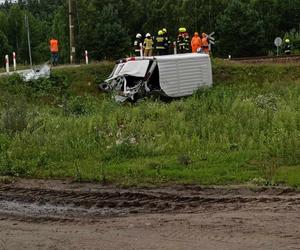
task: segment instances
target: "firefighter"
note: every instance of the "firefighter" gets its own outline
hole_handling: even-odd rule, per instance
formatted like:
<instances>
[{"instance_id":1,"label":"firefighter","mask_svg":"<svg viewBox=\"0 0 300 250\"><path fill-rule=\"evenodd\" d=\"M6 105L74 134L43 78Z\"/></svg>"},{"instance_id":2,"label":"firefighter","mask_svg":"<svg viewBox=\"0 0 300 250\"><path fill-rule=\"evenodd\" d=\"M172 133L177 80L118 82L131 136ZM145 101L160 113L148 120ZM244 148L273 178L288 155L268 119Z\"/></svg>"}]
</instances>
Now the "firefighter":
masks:
<instances>
[{"instance_id":1,"label":"firefighter","mask_svg":"<svg viewBox=\"0 0 300 250\"><path fill-rule=\"evenodd\" d=\"M192 53L196 53L200 51L202 46L202 41L200 37L199 38L199 33L197 32L195 32L191 42Z\"/></svg>"},{"instance_id":2,"label":"firefighter","mask_svg":"<svg viewBox=\"0 0 300 250\"><path fill-rule=\"evenodd\" d=\"M59 54L58 55L59 51L59 47L58 40L54 38L52 38L49 43L50 50L51 54L51 63L54 67L55 66L58 64Z\"/></svg>"},{"instance_id":3,"label":"firefighter","mask_svg":"<svg viewBox=\"0 0 300 250\"><path fill-rule=\"evenodd\" d=\"M285 39L285 46L284 44L285 49L285 53L286 55L290 55L291 53L291 44L289 39L287 39L289 38Z\"/></svg>"},{"instance_id":4,"label":"firefighter","mask_svg":"<svg viewBox=\"0 0 300 250\"><path fill-rule=\"evenodd\" d=\"M202 51L207 54L211 53L210 52L209 40L207 35L206 33L202 33Z\"/></svg>"},{"instance_id":5,"label":"firefighter","mask_svg":"<svg viewBox=\"0 0 300 250\"><path fill-rule=\"evenodd\" d=\"M142 36L139 32L136 36L136 38L134 42L134 52L135 56L141 56L141 45L143 44L142 37Z\"/></svg>"},{"instance_id":6,"label":"firefighter","mask_svg":"<svg viewBox=\"0 0 300 250\"><path fill-rule=\"evenodd\" d=\"M152 56L153 54L153 45L154 43L150 33L147 33L145 37L146 37L144 41L144 56Z\"/></svg>"},{"instance_id":7,"label":"firefighter","mask_svg":"<svg viewBox=\"0 0 300 250\"><path fill-rule=\"evenodd\" d=\"M158 32L158 36L155 39L155 49L157 54L160 55L167 55L168 53L168 41L164 34L163 30L159 30Z\"/></svg>"},{"instance_id":8,"label":"firefighter","mask_svg":"<svg viewBox=\"0 0 300 250\"><path fill-rule=\"evenodd\" d=\"M190 51L190 43L189 34L187 32L186 28L182 27L177 31L179 32L177 40L177 44L178 52L181 53L189 53Z\"/></svg>"},{"instance_id":9,"label":"firefighter","mask_svg":"<svg viewBox=\"0 0 300 250\"><path fill-rule=\"evenodd\" d=\"M163 32L163 36L164 34L165 39L167 42L167 46L168 46L167 50L167 54L169 54L171 47L171 41L170 41L168 36L168 32L166 28L163 28L162 30Z\"/></svg>"}]
</instances>

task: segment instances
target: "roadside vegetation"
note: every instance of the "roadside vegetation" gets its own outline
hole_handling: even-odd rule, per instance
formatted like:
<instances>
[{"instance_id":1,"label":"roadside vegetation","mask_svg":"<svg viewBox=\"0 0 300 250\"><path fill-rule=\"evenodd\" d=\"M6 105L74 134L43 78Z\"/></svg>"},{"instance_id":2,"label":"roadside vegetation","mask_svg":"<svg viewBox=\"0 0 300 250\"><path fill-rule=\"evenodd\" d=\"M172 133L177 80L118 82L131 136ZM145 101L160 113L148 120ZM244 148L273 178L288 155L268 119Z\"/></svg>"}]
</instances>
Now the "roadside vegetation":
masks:
<instances>
[{"instance_id":1,"label":"roadside vegetation","mask_svg":"<svg viewBox=\"0 0 300 250\"><path fill-rule=\"evenodd\" d=\"M186 184L222 185L232 184L283 185L300 187L300 65L244 65L215 61L214 66L215 85L212 89L200 90L193 96L167 102L156 99L147 99L137 103L121 105L114 102L109 95L98 92L97 86L111 71L113 64L109 63L54 70L51 79L25 83L17 76L0 79L0 176L47 178L69 178L79 181L95 181L105 184L129 185Z\"/></svg>"}]
</instances>

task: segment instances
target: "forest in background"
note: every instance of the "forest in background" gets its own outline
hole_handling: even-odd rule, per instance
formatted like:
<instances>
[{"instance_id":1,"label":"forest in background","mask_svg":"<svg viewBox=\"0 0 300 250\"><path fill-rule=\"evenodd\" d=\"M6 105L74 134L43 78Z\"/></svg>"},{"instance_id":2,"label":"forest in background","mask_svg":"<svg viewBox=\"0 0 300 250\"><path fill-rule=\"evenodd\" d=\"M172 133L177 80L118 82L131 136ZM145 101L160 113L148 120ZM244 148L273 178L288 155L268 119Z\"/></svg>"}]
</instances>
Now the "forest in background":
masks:
<instances>
[{"instance_id":1,"label":"forest in background","mask_svg":"<svg viewBox=\"0 0 300 250\"><path fill-rule=\"evenodd\" d=\"M225 58L228 54L237 57L272 54L275 50L273 42L276 36L287 37L291 40L295 52L300 49L300 0L171 0L73 0L74 5L76 48L77 60L83 59L85 49L89 51L92 60L115 59L130 54L136 33L150 33L155 36L157 31L164 27L168 29L169 35L172 40L176 38L178 27L185 26L191 34L196 31L209 33L215 31L216 44L213 48L213 55ZM5 4L0 6L0 58L15 51L18 56L18 62L28 63L28 49L24 15L27 11L29 19L33 58L35 64L48 60L50 56L48 44L49 40L52 36L57 38L60 43L60 57L62 62L68 62L69 54L68 0L28 0L28 6L22 0L17 4Z\"/></svg>"}]
</instances>

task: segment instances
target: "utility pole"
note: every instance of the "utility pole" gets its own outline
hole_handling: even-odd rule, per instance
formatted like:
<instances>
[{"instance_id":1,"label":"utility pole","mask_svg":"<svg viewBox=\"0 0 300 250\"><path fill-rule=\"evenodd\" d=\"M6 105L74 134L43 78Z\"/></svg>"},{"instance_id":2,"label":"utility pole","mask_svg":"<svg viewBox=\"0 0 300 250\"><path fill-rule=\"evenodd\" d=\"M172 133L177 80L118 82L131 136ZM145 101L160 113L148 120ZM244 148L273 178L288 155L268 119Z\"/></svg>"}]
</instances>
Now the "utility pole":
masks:
<instances>
[{"instance_id":1,"label":"utility pole","mask_svg":"<svg viewBox=\"0 0 300 250\"><path fill-rule=\"evenodd\" d=\"M74 26L73 21L73 0L69 0L69 21L70 41L70 63L73 64L75 59L75 54L76 50L75 45Z\"/></svg>"},{"instance_id":2,"label":"utility pole","mask_svg":"<svg viewBox=\"0 0 300 250\"><path fill-rule=\"evenodd\" d=\"M31 46L30 31L29 22L27 13L28 9L28 0L26 2L25 20L25 24L27 31L28 48L29 55L30 65L31 69L33 65L32 60Z\"/></svg>"},{"instance_id":3,"label":"utility pole","mask_svg":"<svg viewBox=\"0 0 300 250\"><path fill-rule=\"evenodd\" d=\"M198 21L197 6L197 0L194 0L194 4L195 18L194 16L195 20L195 25L194 23L195 27L195 31L198 31Z\"/></svg>"},{"instance_id":4,"label":"utility pole","mask_svg":"<svg viewBox=\"0 0 300 250\"><path fill-rule=\"evenodd\" d=\"M209 27L210 31L212 31L211 18L211 10L212 12L211 0L209 0Z\"/></svg>"}]
</instances>

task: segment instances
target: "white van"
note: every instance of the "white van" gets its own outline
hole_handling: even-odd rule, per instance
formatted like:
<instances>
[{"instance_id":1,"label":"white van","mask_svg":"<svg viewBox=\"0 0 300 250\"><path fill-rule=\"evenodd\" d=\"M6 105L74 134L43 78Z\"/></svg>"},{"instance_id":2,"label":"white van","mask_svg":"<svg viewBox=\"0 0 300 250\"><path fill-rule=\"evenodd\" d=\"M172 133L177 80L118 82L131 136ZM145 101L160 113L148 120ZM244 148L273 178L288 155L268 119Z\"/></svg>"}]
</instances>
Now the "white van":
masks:
<instances>
[{"instance_id":1,"label":"white van","mask_svg":"<svg viewBox=\"0 0 300 250\"><path fill-rule=\"evenodd\" d=\"M201 87L211 87L213 82L212 77L212 70L210 57L206 54L196 53L191 53L187 54L169 55L164 56L144 57L135 57L124 59L118 61L113 71L107 80L99 85L99 88L104 91L112 91L116 92L116 101L123 101L127 100L132 101L155 92L165 96L174 98L192 95L196 91Z\"/></svg>"}]
</instances>

